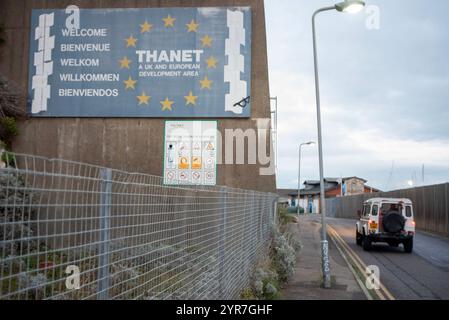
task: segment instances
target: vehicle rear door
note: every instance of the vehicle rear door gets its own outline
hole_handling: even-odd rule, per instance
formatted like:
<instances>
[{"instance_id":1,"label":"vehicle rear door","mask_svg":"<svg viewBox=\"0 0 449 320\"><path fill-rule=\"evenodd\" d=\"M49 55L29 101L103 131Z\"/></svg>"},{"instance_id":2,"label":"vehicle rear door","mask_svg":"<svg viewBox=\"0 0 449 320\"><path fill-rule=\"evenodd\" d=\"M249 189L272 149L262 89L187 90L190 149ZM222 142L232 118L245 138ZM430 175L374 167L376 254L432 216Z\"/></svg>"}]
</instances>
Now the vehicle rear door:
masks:
<instances>
[{"instance_id":1,"label":"vehicle rear door","mask_svg":"<svg viewBox=\"0 0 449 320\"><path fill-rule=\"evenodd\" d=\"M404 216L406 220L405 227L405 231L410 232L415 232L415 224L414 217L413 206L410 204L404 204L403 212L403 216Z\"/></svg>"}]
</instances>

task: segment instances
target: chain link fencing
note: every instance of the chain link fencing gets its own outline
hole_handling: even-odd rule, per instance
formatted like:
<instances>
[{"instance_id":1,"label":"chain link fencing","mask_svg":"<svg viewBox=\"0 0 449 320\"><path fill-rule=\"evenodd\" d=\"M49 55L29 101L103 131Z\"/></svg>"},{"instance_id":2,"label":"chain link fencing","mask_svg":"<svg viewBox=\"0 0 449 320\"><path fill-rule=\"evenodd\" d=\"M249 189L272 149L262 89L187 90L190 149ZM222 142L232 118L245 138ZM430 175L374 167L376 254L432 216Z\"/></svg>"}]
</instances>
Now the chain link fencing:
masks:
<instances>
[{"instance_id":1,"label":"chain link fencing","mask_svg":"<svg viewBox=\"0 0 449 320\"><path fill-rule=\"evenodd\" d=\"M0 169L0 299L188 299L237 299L242 290L250 284L252 270L260 258L268 254L271 236L271 227L275 220L277 195L219 186L166 186L161 177L121 171L75 162L28 155L7 153L5 162L11 164Z\"/></svg>"}]
</instances>

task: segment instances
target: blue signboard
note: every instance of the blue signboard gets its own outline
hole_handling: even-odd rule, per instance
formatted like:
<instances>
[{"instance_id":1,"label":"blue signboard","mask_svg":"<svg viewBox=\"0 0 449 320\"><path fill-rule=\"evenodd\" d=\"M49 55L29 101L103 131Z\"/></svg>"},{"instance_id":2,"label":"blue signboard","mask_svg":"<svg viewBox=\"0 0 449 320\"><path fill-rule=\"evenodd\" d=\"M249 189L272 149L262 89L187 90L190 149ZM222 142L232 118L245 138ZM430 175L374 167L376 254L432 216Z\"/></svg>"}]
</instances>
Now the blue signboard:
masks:
<instances>
[{"instance_id":1,"label":"blue signboard","mask_svg":"<svg viewBox=\"0 0 449 320\"><path fill-rule=\"evenodd\" d=\"M251 67L251 10L247 7L205 8L79 9L77 18L72 11L56 9L32 10L29 71L29 114L34 117L187 117L197 118L250 117L251 107L250 87Z\"/></svg>"}]
</instances>

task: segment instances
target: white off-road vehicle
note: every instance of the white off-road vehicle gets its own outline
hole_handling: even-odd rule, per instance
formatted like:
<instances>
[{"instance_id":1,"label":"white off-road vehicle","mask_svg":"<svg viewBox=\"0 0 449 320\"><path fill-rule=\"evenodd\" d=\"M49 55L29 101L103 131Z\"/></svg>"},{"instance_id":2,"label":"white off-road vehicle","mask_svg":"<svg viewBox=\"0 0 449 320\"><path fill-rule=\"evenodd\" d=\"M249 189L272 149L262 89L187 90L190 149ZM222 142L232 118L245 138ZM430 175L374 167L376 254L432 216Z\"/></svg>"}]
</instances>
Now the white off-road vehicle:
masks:
<instances>
[{"instance_id":1,"label":"white off-road vehicle","mask_svg":"<svg viewBox=\"0 0 449 320\"><path fill-rule=\"evenodd\" d=\"M404 247L404 252L411 253L413 249L413 238L415 234L415 225L413 209L413 203L408 199L382 198L372 198L363 203L363 210L358 210L358 214L360 219L356 224L356 243L363 246L363 249L369 251L373 242L381 242L388 243L390 246L397 247L402 243Z\"/></svg>"}]
</instances>

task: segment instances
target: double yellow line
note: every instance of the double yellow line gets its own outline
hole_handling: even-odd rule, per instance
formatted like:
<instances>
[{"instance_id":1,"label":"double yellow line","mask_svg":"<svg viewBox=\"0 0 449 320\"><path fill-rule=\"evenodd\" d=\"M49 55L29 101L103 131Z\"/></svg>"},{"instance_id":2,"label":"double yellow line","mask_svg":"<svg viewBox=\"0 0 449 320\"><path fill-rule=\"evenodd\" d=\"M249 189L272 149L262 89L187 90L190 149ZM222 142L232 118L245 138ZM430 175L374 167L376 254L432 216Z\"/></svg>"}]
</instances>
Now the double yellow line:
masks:
<instances>
[{"instance_id":1,"label":"double yellow line","mask_svg":"<svg viewBox=\"0 0 449 320\"><path fill-rule=\"evenodd\" d=\"M367 266L365 264L361 259L349 246L340 236L337 232L332 226L328 225L328 233L331 239L337 248L343 258L347 263L350 269L354 275L358 283L369 300L377 299L384 300L395 300L394 296L390 292L379 280L380 290L371 290L367 288L365 283Z\"/></svg>"}]
</instances>

